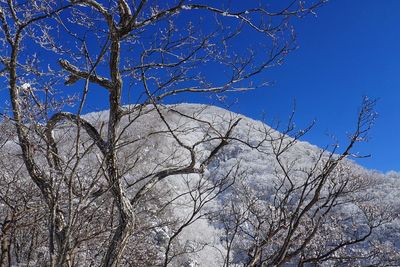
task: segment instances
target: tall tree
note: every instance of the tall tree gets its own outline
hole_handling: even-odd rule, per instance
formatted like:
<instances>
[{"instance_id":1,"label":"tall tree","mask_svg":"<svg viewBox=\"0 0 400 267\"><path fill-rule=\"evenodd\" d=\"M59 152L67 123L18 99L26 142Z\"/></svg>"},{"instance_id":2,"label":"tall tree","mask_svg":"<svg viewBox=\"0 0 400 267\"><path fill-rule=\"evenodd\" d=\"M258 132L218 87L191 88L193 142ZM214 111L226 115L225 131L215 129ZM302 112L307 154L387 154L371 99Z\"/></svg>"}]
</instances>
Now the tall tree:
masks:
<instances>
[{"instance_id":1,"label":"tall tree","mask_svg":"<svg viewBox=\"0 0 400 267\"><path fill-rule=\"evenodd\" d=\"M23 1L1 0L0 5L1 36L3 44L0 56L2 81L7 83L11 105L9 112L5 112L16 131L23 167L3 177L12 192L20 192L24 185L12 182L27 174L36 187L30 192L22 192L24 197L13 203L2 197L9 211L2 225L0 264L32 262L54 266L75 266L83 262L88 265L114 266L132 263L169 265L183 253L176 240L185 228L203 216L202 211L207 204L228 189L241 174L239 164L233 166L223 175L212 179L205 175L205 170L231 141L235 141L234 132L240 121L239 117L229 120L221 127L211 120L206 121L193 114L165 107L166 101L197 93L217 95L255 89L266 84L257 74L282 62L285 56L296 47L295 36L291 21L313 12L326 1L282 1L272 4L265 1L202 1L180 0L161 1L91 0L69 1ZM284 210L289 195L315 187L310 196L300 198L297 207L299 211L284 219L290 220L292 229L285 232L287 243L293 240L300 223L313 208L323 206L322 213L331 207L344 188L340 186L333 190L328 202L321 199L321 189L336 166L348 154L347 150L341 157L328 160L319 174L312 173L299 188L292 187L279 202ZM153 244L156 240L137 233L147 233L156 226L145 223L152 215L158 219L157 227L167 225L170 231L164 243L162 257L153 251L155 260L151 262L124 253L126 247L139 245L143 240ZM159 183L174 175L183 175L188 189L167 200L153 194ZM283 244L274 255L273 264L282 264L300 253L315 233L311 230L296 251L290 251L289 244ZM168 218L172 203L188 196L191 201L189 216L183 220ZM107 118L89 119L81 114L88 110L95 97L105 97L107 101L98 101L108 108ZM202 125L202 135L192 143L184 135L193 129L176 123L180 119ZM30 247L22 246L11 238L17 231L24 232L27 224L33 240ZM261 252L265 246L263 242L252 246L248 265L255 266L262 259ZM130 126L148 123L153 122L155 126L148 133L137 129L134 137ZM356 133L349 146L349 151L365 129L361 118ZM154 145L154 140L162 137L173 146ZM249 31L254 33L254 41L243 42ZM278 163L285 147L279 147L275 152ZM302 263L316 261L311 256L303 254ZM33 219L22 215L37 210L39 215ZM47 235L43 235L43 226L40 222L46 222ZM325 258L331 254L329 250L317 257ZM208 153L204 156L202 146L209 146ZM159 205L157 212L150 209L150 205ZM151 166L143 168L144 161ZM248 141L241 141L254 148ZM361 115L372 114L368 110ZM282 164L282 173L287 172ZM287 173L286 182L291 180Z\"/></svg>"}]
</instances>

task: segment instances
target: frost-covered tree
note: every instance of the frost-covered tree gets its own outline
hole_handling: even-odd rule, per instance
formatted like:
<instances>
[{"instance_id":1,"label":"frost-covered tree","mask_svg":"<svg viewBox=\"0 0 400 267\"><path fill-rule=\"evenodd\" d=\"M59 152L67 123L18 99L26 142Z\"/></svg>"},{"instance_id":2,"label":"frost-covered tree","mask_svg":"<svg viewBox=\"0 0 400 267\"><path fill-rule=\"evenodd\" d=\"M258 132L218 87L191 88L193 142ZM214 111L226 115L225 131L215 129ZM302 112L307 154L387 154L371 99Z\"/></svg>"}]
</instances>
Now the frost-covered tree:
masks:
<instances>
[{"instance_id":1,"label":"frost-covered tree","mask_svg":"<svg viewBox=\"0 0 400 267\"><path fill-rule=\"evenodd\" d=\"M299 153L295 151L302 148L298 141L310 128L296 133L291 120L288 128L280 133L276 131L265 131L264 137L257 147L260 153L269 155L268 159L274 162L272 172L263 175L271 177L257 183L249 177L234 185L229 194L229 201L225 201L223 216L216 215L216 222L223 231L223 238L226 249L225 266L240 264L247 266L283 266L287 264L295 264L299 266L315 265L338 266L390 266L400 260L400 254L394 238L381 231L382 227L390 225L395 232L399 232L397 205L379 198L370 193L378 184L377 174L362 170L346 158L351 157L361 157L352 152L357 143L364 142L375 118L373 109L374 101L365 99L359 114L355 130L349 137L349 144L340 150L338 145L334 146L333 151L324 150Z\"/></svg>"},{"instance_id":2,"label":"frost-covered tree","mask_svg":"<svg viewBox=\"0 0 400 267\"><path fill-rule=\"evenodd\" d=\"M139 0L22 1L0 0L1 43L0 56L2 82L9 92L9 106L2 111L4 119L0 147L2 152L0 194L1 208L1 265L72 266L115 266L119 265L150 266L184 265L189 263L193 254L208 245L184 242L179 238L192 224L210 215L207 206L226 192L243 174L239 160L219 173L209 173L210 167L230 143L237 141L234 134L241 120L235 116L221 119L218 115L201 117L201 111L191 112L163 105L165 101L181 99L188 94L204 93L217 96L256 88L266 84L255 76L278 63L296 46L291 20L313 13L325 0L273 2L265 1L205 1L183 0L157 1ZM98 103L110 110L90 116L81 115L92 107L95 98L104 98ZM249 31L257 35L257 43L249 42L243 50L243 39ZM179 176L179 186L165 186L167 179ZM329 170L337 167L334 159L326 163ZM257 149L250 140L240 140L253 149ZM297 193L298 189L292 188L288 195ZM185 214L175 214L176 207ZM256 247L251 247L256 260Z\"/></svg>"}]
</instances>

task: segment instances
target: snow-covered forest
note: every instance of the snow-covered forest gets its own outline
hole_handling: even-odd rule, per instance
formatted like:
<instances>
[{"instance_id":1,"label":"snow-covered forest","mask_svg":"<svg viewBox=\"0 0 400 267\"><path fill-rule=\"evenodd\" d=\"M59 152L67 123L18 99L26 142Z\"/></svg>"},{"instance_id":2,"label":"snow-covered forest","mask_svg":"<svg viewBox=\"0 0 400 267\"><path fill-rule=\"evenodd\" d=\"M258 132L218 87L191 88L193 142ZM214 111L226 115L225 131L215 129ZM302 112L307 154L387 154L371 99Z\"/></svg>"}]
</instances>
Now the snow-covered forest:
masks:
<instances>
[{"instance_id":1,"label":"snow-covered forest","mask_svg":"<svg viewBox=\"0 0 400 267\"><path fill-rule=\"evenodd\" d=\"M326 1L283 1L274 5L260 1L201 1L189 0L153 1L118 0L28 1L0 0L1 47L0 51L1 81L8 94L1 107L0 142L0 266L327 266L400 266L400 174L393 172L385 174L365 169L351 160L358 155L358 145L366 141L376 119L375 100L364 98L355 117L354 127L349 129L347 142L319 148L301 140L313 127L313 123L300 130L295 125L295 112L275 125L269 125L216 106L184 103L188 96L204 94L223 103L226 95L257 89L268 84L258 74L282 63L284 58L297 47L292 21L315 14ZM255 32L260 36L251 43L242 43L248 32Z\"/></svg>"},{"instance_id":2,"label":"snow-covered forest","mask_svg":"<svg viewBox=\"0 0 400 267\"><path fill-rule=\"evenodd\" d=\"M396 266L400 259L400 230L399 209L400 175L395 173L385 175L365 169L348 160L296 139L299 133L289 127L279 132L260 122L211 106L182 104L160 108L162 118L152 106L133 112L121 121L124 130L120 137L121 148L117 155L124 193L131 203L135 217L134 226L119 261L120 266L258 266L260 262L268 266L291 264L304 265L317 263L326 266ZM118 225L118 217L111 191L107 183L101 152L88 134L73 123L66 122L59 125L54 134L61 163L61 177L53 182L57 192L58 208L67 224L55 227L68 227L70 265L96 265L101 262L113 232ZM22 159L16 135L9 123L4 123L1 139L1 166L2 172L1 191L3 227L2 246L9 245L12 263L16 265L44 266L48 260L48 212L40 191L30 180ZM109 111L88 114L82 117L98 130L108 123ZM35 154L39 166L47 166L46 157ZM211 154L220 146L223 139L228 141L210 161ZM168 128L174 129L173 136Z\"/></svg>"}]
</instances>

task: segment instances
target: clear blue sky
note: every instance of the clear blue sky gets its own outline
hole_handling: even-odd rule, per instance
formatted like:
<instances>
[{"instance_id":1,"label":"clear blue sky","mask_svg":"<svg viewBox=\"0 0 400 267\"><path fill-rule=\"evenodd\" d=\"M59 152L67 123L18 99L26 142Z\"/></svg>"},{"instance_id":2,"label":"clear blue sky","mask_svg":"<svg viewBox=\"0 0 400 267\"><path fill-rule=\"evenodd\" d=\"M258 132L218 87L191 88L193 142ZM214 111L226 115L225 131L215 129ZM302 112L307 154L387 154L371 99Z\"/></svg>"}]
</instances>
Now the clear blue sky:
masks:
<instances>
[{"instance_id":1,"label":"clear blue sky","mask_svg":"<svg viewBox=\"0 0 400 267\"><path fill-rule=\"evenodd\" d=\"M260 119L265 111L269 122L278 117L284 120L288 117L294 98L297 105L297 116L296 120L300 127L316 119L317 123L313 130L304 139L319 146L325 146L334 142L330 136L334 135L343 144L346 140L346 136L354 127L357 111L363 96L379 99L377 110L379 117L371 133L369 142L357 148L360 153L371 154L372 157L358 161L364 166L385 172L391 170L400 171L398 151L400 147L400 18L398 13L400 6L400 0L332 0L317 11L318 17L309 16L294 22L296 29L299 48L288 56L283 65L262 73L265 79L275 82L273 86L228 97L228 101L232 102L238 97L238 103L231 109L256 119ZM108 99L104 90L95 90L84 111L98 110L107 108L106 101L98 99ZM206 96L185 97L184 101L197 102L211 102ZM243 48L249 43L258 44L255 36L244 36ZM3 88L0 92L3 104L7 97L7 91ZM46 56L50 60L57 61L57 57ZM234 0L241 4L241 0Z\"/></svg>"},{"instance_id":2,"label":"clear blue sky","mask_svg":"<svg viewBox=\"0 0 400 267\"><path fill-rule=\"evenodd\" d=\"M303 19L294 21L299 48L288 56L282 66L271 69L262 74L267 79L273 82L273 86L239 95L233 95L227 100L233 102L236 97L239 102L231 109L256 119L261 119L264 111L269 122L279 118L285 122L292 109L293 100L296 100L297 112L296 121L300 128L316 118L316 125L304 139L321 147L334 143L333 136L342 144L346 144L347 136L355 127L356 117L363 96L379 99L376 109L379 115L368 142L356 147L355 151L365 155L372 154L369 158L357 160L363 166L384 172L392 170L400 171L399 153L400 147L400 19L398 12L400 8L400 0L331 0L317 11L317 17L309 16ZM200 97L194 101L202 102L207 101L205 97ZM242 40L252 40L252 36L248 36Z\"/></svg>"},{"instance_id":3,"label":"clear blue sky","mask_svg":"<svg viewBox=\"0 0 400 267\"><path fill-rule=\"evenodd\" d=\"M400 149L400 19L398 12L400 8L400 0L332 0L318 11L317 17L309 17L295 23L298 39L299 49L288 56L283 66L264 73L271 80L275 82L274 86L242 95L235 109L254 118L260 118L261 111L265 111L270 118L276 117L287 118L291 104L296 98L297 112L297 123L303 125L315 118L318 124L304 139L319 146L324 146L332 142L330 135L337 137L341 142L345 142L346 134L353 130L357 109L364 95L379 99L376 109L379 115L377 122L371 133L369 142L356 149L360 152L373 155L369 158L360 160L361 165L385 172L391 170L400 171L399 153Z\"/></svg>"}]
</instances>

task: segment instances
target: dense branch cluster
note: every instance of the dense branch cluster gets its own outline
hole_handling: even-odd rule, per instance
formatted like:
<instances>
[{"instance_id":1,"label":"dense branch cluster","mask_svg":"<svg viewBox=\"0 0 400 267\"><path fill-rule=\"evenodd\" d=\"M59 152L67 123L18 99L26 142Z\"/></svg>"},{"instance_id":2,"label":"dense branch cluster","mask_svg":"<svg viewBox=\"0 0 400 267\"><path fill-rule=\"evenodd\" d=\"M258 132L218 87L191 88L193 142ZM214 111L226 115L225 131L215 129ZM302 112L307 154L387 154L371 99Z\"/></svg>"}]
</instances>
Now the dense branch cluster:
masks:
<instances>
[{"instance_id":1,"label":"dense branch cluster","mask_svg":"<svg viewBox=\"0 0 400 267\"><path fill-rule=\"evenodd\" d=\"M294 134L292 121L282 134L269 128L249 129L247 136L236 133L243 123L239 116L204 115L206 108L200 106L193 110L165 105L166 101L178 101L189 94L200 93L216 96L227 93L254 89L268 83L256 75L280 63L295 46L295 34L290 21L312 13L326 1L282 1L278 4L251 1L131 0L16 1L0 0L0 65L1 82L8 90L9 106L2 110L0 145L1 156L0 187L0 266L179 266L192 264L199 252L210 249L211 244L189 240L187 232L197 224L214 225L224 244L214 248L221 253L220 265L275 266L296 262L300 265L324 262L344 263L367 262L387 264L398 260L398 252L388 244L385 248L390 256L382 258L382 243L369 244L374 230L397 219L393 214L371 205L358 193L371 187L370 179L354 175L346 158L352 155L353 146L365 139L374 119L373 101L364 100L355 129L344 151L321 151L306 169L296 167L296 160L287 158L305 131ZM274 175L265 197L258 195L246 176L249 171L238 156L233 162L222 160L228 150L242 147L270 157L275 166L262 176ZM85 116L81 114L91 109L95 97L105 98L109 111ZM243 48L243 37L251 31L258 41ZM212 207L225 199L223 212L215 212ZM344 213L342 206L354 208L356 213ZM225 168L218 168L224 162L230 162ZM254 130L259 138L253 138Z\"/></svg>"}]
</instances>

